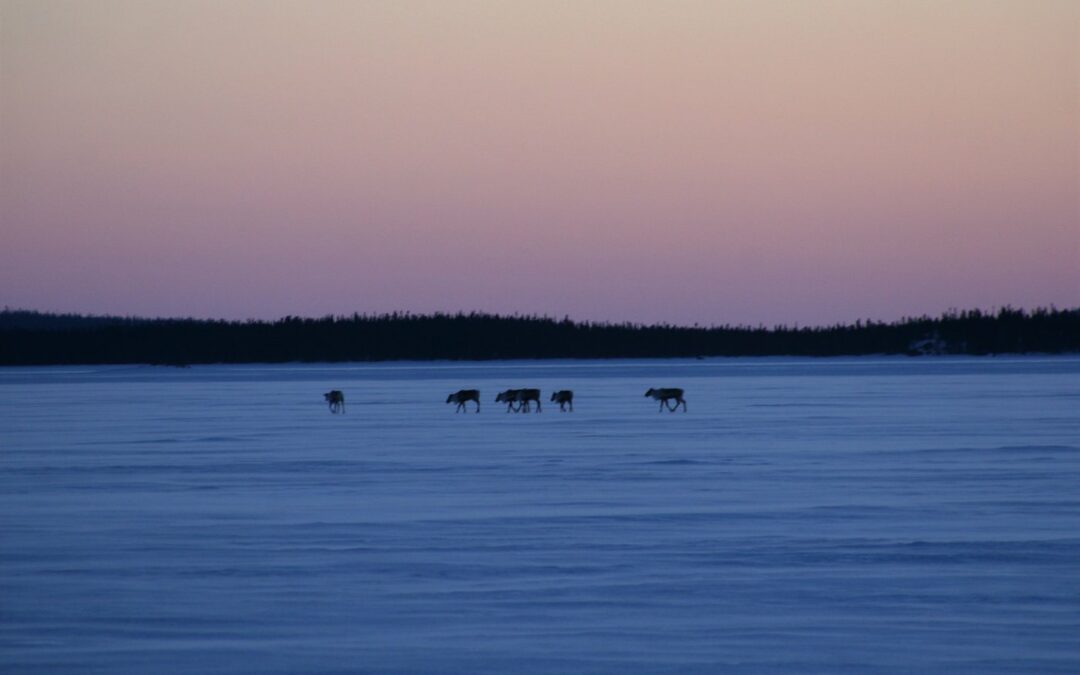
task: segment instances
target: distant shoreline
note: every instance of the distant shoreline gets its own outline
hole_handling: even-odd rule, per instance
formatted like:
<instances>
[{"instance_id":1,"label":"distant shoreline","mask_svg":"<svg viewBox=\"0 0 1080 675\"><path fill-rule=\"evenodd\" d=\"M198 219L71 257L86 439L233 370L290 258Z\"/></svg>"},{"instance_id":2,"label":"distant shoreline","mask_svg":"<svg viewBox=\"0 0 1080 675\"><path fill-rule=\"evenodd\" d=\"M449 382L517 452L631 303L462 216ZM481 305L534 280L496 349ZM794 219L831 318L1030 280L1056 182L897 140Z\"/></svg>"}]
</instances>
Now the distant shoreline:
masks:
<instances>
[{"instance_id":1,"label":"distant shoreline","mask_svg":"<svg viewBox=\"0 0 1080 675\"><path fill-rule=\"evenodd\" d=\"M696 327L578 322L541 317L508 317L481 313L416 315L407 313L314 318L287 317L277 321L229 321L184 319L151 319L52 314L23 310L0 310L0 365L154 365L179 367L202 364L253 364L430 361L464 362L504 360L690 358L768 356L794 357L1055 354L1080 353L1080 308L1021 310L1007 308L991 313L974 310L948 313L936 318L924 317L809 328L724 326Z\"/></svg>"}]
</instances>

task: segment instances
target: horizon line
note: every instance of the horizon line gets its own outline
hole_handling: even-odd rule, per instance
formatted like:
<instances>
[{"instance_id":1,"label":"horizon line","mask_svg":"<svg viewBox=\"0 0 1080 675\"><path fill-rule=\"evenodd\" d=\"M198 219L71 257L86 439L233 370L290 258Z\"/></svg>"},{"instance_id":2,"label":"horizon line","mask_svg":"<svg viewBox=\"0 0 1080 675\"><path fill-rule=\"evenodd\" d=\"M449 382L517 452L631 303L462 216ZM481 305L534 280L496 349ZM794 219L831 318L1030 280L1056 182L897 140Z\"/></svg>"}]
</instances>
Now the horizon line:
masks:
<instances>
[{"instance_id":1,"label":"horizon line","mask_svg":"<svg viewBox=\"0 0 1080 675\"><path fill-rule=\"evenodd\" d=\"M0 315L20 313L97 320L138 321L182 321L232 323L256 323L273 324L293 319L303 321L401 318L410 319L477 317L508 320L549 321L559 323L568 321L574 325L649 328L657 327L696 330L732 329L737 330L770 330L781 329L792 330L901 324L914 321L956 318L969 314L977 314L984 317L995 317L1005 313L1019 313L1025 317L1040 313L1080 312L1080 305L1060 309L1053 302L1028 309L1007 304L986 309L977 307L963 309L952 307L935 316L927 313L890 319L859 318L852 321L814 324L786 323L731 324L701 323L644 322L585 319L572 318L568 313L561 318L544 314L519 313L507 314L482 310L469 310L417 312L406 310L375 312L330 313L317 316L287 314L274 318L234 318L186 316L160 316L101 314L19 308L6 305L0 310Z\"/></svg>"}]
</instances>

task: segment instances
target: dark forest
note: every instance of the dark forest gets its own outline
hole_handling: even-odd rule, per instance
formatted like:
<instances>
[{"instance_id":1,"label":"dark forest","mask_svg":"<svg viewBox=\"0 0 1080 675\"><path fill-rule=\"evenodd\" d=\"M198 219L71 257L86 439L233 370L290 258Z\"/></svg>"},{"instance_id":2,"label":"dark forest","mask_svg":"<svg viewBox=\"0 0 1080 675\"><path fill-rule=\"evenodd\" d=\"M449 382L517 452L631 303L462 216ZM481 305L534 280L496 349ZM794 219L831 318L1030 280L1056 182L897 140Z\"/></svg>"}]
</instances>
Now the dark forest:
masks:
<instances>
[{"instance_id":1,"label":"dark forest","mask_svg":"<svg viewBox=\"0 0 1080 675\"><path fill-rule=\"evenodd\" d=\"M503 316L481 313L415 315L410 313L303 318L290 316L274 321L233 321L186 319L153 319L71 315L7 309L0 313L0 365L93 364L159 364L178 365L215 363L416 360L454 360L743 356L828 356L882 354L928 355L1080 352L1080 309L1043 308L1030 311L1005 308L992 312L973 310L949 312L939 317L907 318L889 323L869 321L823 327L674 326L579 322L535 316Z\"/></svg>"}]
</instances>

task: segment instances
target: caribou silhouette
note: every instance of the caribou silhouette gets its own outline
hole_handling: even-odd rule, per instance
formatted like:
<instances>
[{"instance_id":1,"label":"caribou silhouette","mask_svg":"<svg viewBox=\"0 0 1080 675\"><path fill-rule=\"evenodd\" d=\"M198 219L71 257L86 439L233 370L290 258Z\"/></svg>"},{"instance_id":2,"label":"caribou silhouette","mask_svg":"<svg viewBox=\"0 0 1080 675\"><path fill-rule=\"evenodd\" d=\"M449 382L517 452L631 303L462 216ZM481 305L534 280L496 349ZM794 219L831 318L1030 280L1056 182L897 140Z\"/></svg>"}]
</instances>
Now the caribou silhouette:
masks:
<instances>
[{"instance_id":1,"label":"caribou silhouette","mask_svg":"<svg viewBox=\"0 0 1080 675\"><path fill-rule=\"evenodd\" d=\"M509 389L498 393L495 399L495 403L507 403L507 413L512 411L516 412L521 408L515 405L517 401L517 395L520 390L513 389Z\"/></svg>"},{"instance_id":2,"label":"caribou silhouette","mask_svg":"<svg viewBox=\"0 0 1080 675\"><path fill-rule=\"evenodd\" d=\"M449 395L446 400L446 403L453 403L457 404L455 412L466 411L465 402L472 401L476 403L476 413L480 413L480 394L478 390L472 389L463 389Z\"/></svg>"},{"instance_id":3,"label":"caribou silhouette","mask_svg":"<svg viewBox=\"0 0 1080 675\"><path fill-rule=\"evenodd\" d=\"M498 394L495 400L499 403L507 403L507 412L531 412L530 402L535 402L537 407L536 412L541 413L540 389L508 389Z\"/></svg>"},{"instance_id":4,"label":"caribou silhouette","mask_svg":"<svg viewBox=\"0 0 1080 675\"><path fill-rule=\"evenodd\" d=\"M560 406L560 411L566 412L566 406L569 405L569 411L573 413L573 391L569 390L561 390L552 393L550 400L559 404Z\"/></svg>"},{"instance_id":5,"label":"caribou silhouette","mask_svg":"<svg viewBox=\"0 0 1080 675\"><path fill-rule=\"evenodd\" d=\"M328 403L330 412L334 414L341 413L345 414L345 398L343 392L339 390L332 390L324 394L324 400Z\"/></svg>"},{"instance_id":6,"label":"caribou silhouette","mask_svg":"<svg viewBox=\"0 0 1080 675\"><path fill-rule=\"evenodd\" d=\"M680 388L662 388L658 389L650 388L645 394L646 397L650 397L660 402L660 408L658 412L667 407L670 412L677 410L680 404L683 406L683 411L686 412L686 402L683 397L684 390ZM675 406L671 407L669 401L675 399Z\"/></svg>"}]
</instances>

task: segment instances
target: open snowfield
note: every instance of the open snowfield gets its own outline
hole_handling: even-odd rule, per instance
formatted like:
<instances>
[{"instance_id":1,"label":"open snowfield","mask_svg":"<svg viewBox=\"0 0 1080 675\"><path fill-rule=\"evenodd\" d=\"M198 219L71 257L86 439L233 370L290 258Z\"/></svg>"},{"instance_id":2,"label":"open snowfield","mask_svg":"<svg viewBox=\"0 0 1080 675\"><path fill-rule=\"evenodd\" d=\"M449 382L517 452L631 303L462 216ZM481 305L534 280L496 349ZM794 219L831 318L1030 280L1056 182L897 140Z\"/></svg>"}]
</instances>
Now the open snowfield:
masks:
<instances>
[{"instance_id":1,"label":"open snowfield","mask_svg":"<svg viewBox=\"0 0 1080 675\"><path fill-rule=\"evenodd\" d=\"M587 362L159 367L0 368L0 671L14 673L345 673L1080 672L1080 358L879 358L855 359L735 359ZM546 403L542 414L507 414L493 397L508 387L540 387ZM689 412L660 413L644 391L662 385L685 387ZM456 414L445 396L462 387L482 390L481 414ZM575 413L561 413L546 398L561 387L576 390ZM331 387L345 390L347 414L331 415L321 397Z\"/></svg>"}]
</instances>

